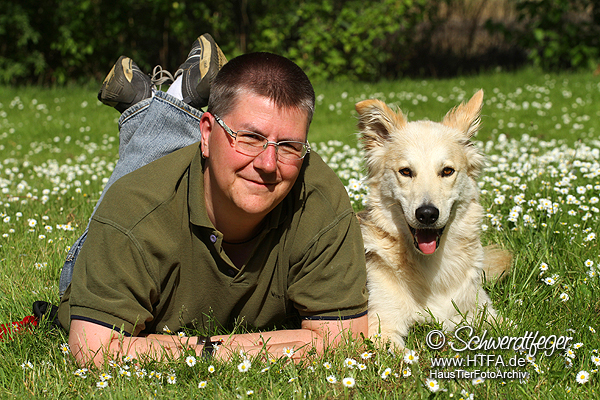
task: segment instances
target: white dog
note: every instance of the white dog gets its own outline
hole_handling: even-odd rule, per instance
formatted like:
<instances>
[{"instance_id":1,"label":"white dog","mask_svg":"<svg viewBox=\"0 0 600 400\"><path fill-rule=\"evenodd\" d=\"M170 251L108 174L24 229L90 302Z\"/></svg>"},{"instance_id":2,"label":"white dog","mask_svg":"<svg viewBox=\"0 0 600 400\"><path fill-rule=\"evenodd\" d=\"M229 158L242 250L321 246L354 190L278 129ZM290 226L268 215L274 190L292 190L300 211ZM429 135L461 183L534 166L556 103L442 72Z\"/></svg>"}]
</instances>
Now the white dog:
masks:
<instances>
[{"instance_id":1,"label":"white dog","mask_svg":"<svg viewBox=\"0 0 600 400\"><path fill-rule=\"evenodd\" d=\"M469 102L450 111L440 123L427 121L407 122L401 111L395 112L380 100L366 100L355 105L360 117L358 125L363 141L368 172L367 183L370 191L365 211L359 215L366 249L369 298L369 335L379 332L384 340L390 340L399 348L404 348L404 338L412 324L426 321L431 314L448 329L452 329L465 318L469 323L479 311L486 310L490 321L496 316L489 297L481 287L483 269L488 278L498 276L509 267L511 256L503 250L481 247L480 233L483 211L479 201L477 179L485 159L469 140L479 127L483 93L479 90Z\"/></svg>"}]
</instances>

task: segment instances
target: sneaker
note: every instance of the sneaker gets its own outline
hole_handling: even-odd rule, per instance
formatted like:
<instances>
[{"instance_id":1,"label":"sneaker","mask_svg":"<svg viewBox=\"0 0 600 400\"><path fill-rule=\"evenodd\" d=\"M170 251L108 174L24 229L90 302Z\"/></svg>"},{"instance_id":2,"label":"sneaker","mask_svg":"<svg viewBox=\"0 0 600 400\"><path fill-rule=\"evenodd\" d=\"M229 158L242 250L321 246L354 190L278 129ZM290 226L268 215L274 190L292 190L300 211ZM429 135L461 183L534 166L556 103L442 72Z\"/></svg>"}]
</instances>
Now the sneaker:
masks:
<instances>
[{"instance_id":1,"label":"sneaker","mask_svg":"<svg viewBox=\"0 0 600 400\"><path fill-rule=\"evenodd\" d=\"M182 74L182 93L184 102L198 109L207 106L210 92L210 87L214 78L223 65L228 61L210 34L203 34L194 42L186 60L179 68L174 75L175 80Z\"/></svg>"},{"instance_id":2,"label":"sneaker","mask_svg":"<svg viewBox=\"0 0 600 400\"><path fill-rule=\"evenodd\" d=\"M98 98L101 102L114 108L122 113L128 108L140 101L152 96L153 81L149 75L144 74L133 60L125 56L121 56L117 61L105 79L98 94ZM164 72L169 72L160 70L161 79ZM169 78L165 78L161 83L163 83Z\"/></svg>"}]
</instances>

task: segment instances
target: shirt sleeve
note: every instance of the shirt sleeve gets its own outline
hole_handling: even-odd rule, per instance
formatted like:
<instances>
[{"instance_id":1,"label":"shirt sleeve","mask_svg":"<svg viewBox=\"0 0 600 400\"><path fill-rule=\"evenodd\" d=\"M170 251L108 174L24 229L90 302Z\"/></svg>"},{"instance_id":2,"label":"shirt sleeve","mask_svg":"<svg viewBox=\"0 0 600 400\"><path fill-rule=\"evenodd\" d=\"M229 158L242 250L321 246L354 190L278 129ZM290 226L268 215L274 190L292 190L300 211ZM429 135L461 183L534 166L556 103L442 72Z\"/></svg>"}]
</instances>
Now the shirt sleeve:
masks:
<instances>
[{"instance_id":1,"label":"shirt sleeve","mask_svg":"<svg viewBox=\"0 0 600 400\"><path fill-rule=\"evenodd\" d=\"M109 221L92 220L86 242L82 248L75 265L69 301L71 318L91 321L128 334L136 335L146 327L146 323L152 319L153 304L157 301L159 284L154 274L148 272L147 261L138 242L128 231Z\"/></svg>"},{"instance_id":2,"label":"shirt sleeve","mask_svg":"<svg viewBox=\"0 0 600 400\"><path fill-rule=\"evenodd\" d=\"M305 319L344 319L355 318L365 314L367 309L366 271L364 249L359 223L351 209L347 209L336 218L325 218L330 222L314 235L305 248L300 251L301 257L290 269L288 292L289 298L295 305L301 317ZM317 219L324 219L317 215Z\"/></svg>"}]
</instances>

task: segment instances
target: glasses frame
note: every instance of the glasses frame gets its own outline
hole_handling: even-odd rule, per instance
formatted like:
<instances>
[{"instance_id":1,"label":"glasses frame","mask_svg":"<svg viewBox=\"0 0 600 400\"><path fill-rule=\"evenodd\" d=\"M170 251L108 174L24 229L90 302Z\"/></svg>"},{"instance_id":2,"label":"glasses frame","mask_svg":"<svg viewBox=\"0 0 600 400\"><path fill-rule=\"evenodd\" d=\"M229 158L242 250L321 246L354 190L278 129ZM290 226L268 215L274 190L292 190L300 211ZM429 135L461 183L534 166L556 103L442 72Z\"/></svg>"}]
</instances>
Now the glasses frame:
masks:
<instances>
[{"instance_id":1,"label":"glasses frame","mask_svg":"<svg viewBox=\"0 0 600 400\"><path fill-rule=\"evenodd\" d=\"M277 156L277 160L285 163L287 161L292 162L302 160L306 155L310 153L311 149L309 142L303 142L287 140L276 142L269 141L268 138L261 134L255 132L244 130L233 131L230 127L227 126L221 118L216 115L212 114L216 122L222 127L224 131L228 134L234 139L236 151L247 156L256 157L266 150L269 145L274 145ZM247 154L241 151L240 150L237 143L237 137L239 132L246 132L265 139L266 143L262 145L262 149L259 153L255 155ZM287 158L282 156L280 159L279 154L279 145L288 143L295 143L303 145L304 153L301 157L293 159Z\"/></svg>"}]
</instances>

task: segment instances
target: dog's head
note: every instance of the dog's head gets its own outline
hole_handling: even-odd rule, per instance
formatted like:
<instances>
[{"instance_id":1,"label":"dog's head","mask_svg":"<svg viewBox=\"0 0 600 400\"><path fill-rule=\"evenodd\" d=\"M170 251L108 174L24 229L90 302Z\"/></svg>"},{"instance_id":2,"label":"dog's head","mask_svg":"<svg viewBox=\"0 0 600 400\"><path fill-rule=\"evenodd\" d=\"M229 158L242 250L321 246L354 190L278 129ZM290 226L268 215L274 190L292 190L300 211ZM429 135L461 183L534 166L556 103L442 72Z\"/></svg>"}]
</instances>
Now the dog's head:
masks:
<instances>
[{"instance_id":1,"label":"dog's head","mask_svg":"<svg viewBox=\"0 0 600 400\"><path fill-rule=\"evenodd\" d=\"M362 138L368 172L367 181L370 191L368 206L370 210L378 210L380 223L394 224L398 230L409 230L415 246L422 254L433 254L438 247L444 230L462 204L478 200L478 190L476 181L484 162L483 157L469 140L479 130L483 93L480 89L468 102L449 111L441 123L426 121L408 122L401 111L395 112L380 100L366 100L355 104L359 115L358 125Z\"/></svg>"}]
</instances>

